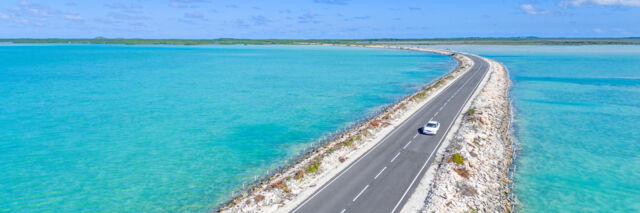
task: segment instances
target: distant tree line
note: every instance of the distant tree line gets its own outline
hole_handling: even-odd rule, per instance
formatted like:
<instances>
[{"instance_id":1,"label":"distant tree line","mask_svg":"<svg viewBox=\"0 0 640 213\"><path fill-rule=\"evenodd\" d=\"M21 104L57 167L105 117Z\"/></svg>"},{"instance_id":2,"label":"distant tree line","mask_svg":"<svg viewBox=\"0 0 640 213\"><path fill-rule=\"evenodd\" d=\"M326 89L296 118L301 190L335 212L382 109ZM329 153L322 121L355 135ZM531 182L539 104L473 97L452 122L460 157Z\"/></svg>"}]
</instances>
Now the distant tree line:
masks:
<instances>
[{"instance_id":1,"label":"distant tree line","mask_svg":"<svg viewBox=\"0 0 640 213\"><path fill-rule=\"evenodd\" d=\"M0 39L0 42L9 43L63 43L86 44L122 44L133 45L154 44L177 45L296 45L319 44L367 45L386 44L437 45L462 44L491 45L636 45L640 44L640 37L616 38L549 38L527 37L495 38L482 38L478 37L456 38L434 38L412 39L396 39L390 38L368 39L239 39L229 38L207 39L148 39L126 38L111 38L97 37L90 39L65 39L59 38L37 39L24 38L10 39Z\"/></svg>"}]
</instances>

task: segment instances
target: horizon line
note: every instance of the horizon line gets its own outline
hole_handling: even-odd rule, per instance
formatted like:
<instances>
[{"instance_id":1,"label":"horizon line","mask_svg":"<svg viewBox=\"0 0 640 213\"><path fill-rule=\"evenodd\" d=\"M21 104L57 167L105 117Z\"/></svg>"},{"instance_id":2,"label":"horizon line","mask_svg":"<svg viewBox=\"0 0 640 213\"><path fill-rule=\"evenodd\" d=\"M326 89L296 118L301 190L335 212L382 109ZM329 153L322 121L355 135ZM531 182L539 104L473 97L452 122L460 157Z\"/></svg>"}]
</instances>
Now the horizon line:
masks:
<instances>
[{"instance_id":1,"label":"horizon line","mask_svg":"<svg viewBox=\"0 0 640 213\"><path fill-rule=\"evenodd\" d=\"M120 39L128 39L151 40L220 40L224 39L247 40L338 40L336 41L345 40L432 40L455 39L640 39L640 36L614 37L549 37L527 36L501 37L449 37L415 38L394 38L390 37L352 38L252 38L230 37L206 38L153 38L131 37L110 37L98 36L91 38L86 37L82 38L78 37L74 38L54 37L44 38L14 37L0 37L0 40L27 39L39 40L50 39L84 40L97 40L101 39L105 40Z\"/></svg>"}]
</instances>

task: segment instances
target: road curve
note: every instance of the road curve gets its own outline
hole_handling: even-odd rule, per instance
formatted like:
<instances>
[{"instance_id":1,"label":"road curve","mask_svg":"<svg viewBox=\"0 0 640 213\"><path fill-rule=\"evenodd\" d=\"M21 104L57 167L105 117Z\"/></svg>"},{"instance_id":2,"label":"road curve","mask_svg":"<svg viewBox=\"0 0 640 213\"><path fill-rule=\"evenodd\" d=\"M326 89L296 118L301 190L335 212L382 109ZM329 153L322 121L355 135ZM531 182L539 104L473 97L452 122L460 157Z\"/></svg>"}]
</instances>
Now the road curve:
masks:
<instances>
[{"instance_id":1,"label":"road curve","mask_svg":"<svg viewBox=\"0 0 640 213\"><path fill-rule=\"evenodd\" d=\"M399 212L434 159L434 155L466 103L467 103L489 69L489 64L479 57L471 55L465 55L474 61L474 66L456 80L448 87L422 107L397 127L380 142L321 187L292 211L298 213L332 212L341 213L361 212L365 213L382 212ZM433 136L419 134L419 128L431 119L440 122L441 126L437 134Z\"/></svg>"}]
</instances>

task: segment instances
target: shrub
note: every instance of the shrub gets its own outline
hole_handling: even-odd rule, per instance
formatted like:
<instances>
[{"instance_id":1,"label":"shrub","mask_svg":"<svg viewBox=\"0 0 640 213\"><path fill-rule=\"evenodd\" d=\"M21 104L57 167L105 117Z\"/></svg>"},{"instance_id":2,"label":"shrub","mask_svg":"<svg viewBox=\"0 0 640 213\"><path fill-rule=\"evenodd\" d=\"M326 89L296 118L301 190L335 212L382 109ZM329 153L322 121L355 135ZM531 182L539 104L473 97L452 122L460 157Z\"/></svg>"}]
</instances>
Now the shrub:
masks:
<instances>
[{"instance_id":1,"label":"shrub","mask_svg":"<svg viewBox=\"0 0 640 213\"><path fill-rule=\"evenodd\" d=\"M255 202L257 203L265 199L265 196L261 195L256 195L255 198Z\"/></svg>"},{"instance_id":2,"label":"shrub","mask_svg":"<svg viewBox=\"0 0 640 213\"><path fill-rule=\"evenodd\" d=\"M359 141L362 140L362 135L358 135L356 139L357 140Z\"/></svg>"},{"instance_id":3,"label":"shrub","mask_svg":"<svg viewBox=\"0 0 640 213\"><path fill-rule=\"evenodd\" d=\"M302 170L298 170L295 174L294 179L297 180L298 180L304 177L304 172Z\"/></svg>"},{"instance_id":4,"label":"shrub","mask_svg":"<svg viewBox=\"0 0 640 213\"><path fill-rule=\"evenodd\" d=\"M417 92L416 97L420 98L424 98L426 96L426 92L424 91L422 91L418 93Z\"/></svg>"},{"instance_id":5,"label":"shrub","mask_svg":"<svg viewBox=\"0 0 640 213\"><path fill-rule=\"evenodd\" d=\"M371 122L371 126L374 127L378 127L380 125L380 121L378 120L374 120Z\"/></svg>"},{"instance_id":6,"label":"shrub","mask_svg":"<svg viewBox=\"0 0 640 213\"><path fill-rule=\"evenodd\" d=\"M330 154L336 150L334 149L336 148L332 147L330 148L325 152L327 155Z\"/></svg>"},{"instance_id":7,"label":"shrub","mask_svg":"<svg viewBox=\"0 0 640 213\"><path fill-rule=\"evenodd\" d=\"M454 171L462 177L468 179L470 177L470 173L467 169L463 168L459 169L455 168L453 168Z\"/></svg>"},{"instance_id":8,"label":"shrub","mask_svg":"<svg viewBox=\"0 0 640 213\"><path fill-rule=\"evenodd\" d=\"M283 192L287 193L291 192L290 191L287 186L285 181L283 180L285 179L282 179L274 183L269 187L272 188L278 188L282 190Z\"/></svg>"},{"instance_id":9,"label":"shrub","mask_svg":"<svg viewBox=\"0 0 640 213\"><path fill-rule=\"evenodd\" d=\"M321 163L321 159L318 157L316 158L310 162L306 169L306 173L312 173L317 171Z\"/></svg>"},{"instance_id":10,"label":"shrub","mask_svg":"<svg viewBox=\"0 0 640 213\"><path fill-rule=\"evenodd\" d=\"M457 164L459 165L463 165L464 164L464 160L465 160L463 156L458 153L455 153L452 157L452 161Z\"/></svg>"},{"instance_id":11,"label":"shrub","mask_svg":"<svg viewBox=\"0 0 640 213\"><path fill-rule=\"evenodd\" d=\"M353 137L349 137L349 139L348 139L342 143L344 146L351 146L353 143L354 142L354 138Z\"/></svg>"},{"instance_id":12,"label":"shrub","mask_svg":"<svg viewBox=\"0 0 640 213\"><path fill-rule=\"evenodd\" d=\"M470 110L466 113L469 115L471 115L475 114L476 111L475 108L471 108L473 109L468 109Z\"/></svg>"}]
</instances>

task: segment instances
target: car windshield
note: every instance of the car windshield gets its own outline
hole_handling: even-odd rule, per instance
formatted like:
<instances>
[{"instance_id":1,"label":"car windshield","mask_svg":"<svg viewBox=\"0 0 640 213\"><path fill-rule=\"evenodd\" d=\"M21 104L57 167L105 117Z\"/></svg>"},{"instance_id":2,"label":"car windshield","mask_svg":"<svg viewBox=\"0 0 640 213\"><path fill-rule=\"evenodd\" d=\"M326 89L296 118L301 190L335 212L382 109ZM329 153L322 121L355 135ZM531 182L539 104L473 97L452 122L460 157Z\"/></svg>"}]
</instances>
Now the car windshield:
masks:
<instances>
[{"instance_id":1,"label":"car windshield","mask_svg":"<svg viewBox=\"0 0 640 213\"><path fill-rule=\"evenodd\" d=\"M427 126L428 127L432 128L438 126L434 123L428 123Z\"/></svg>"}]
</instances>

